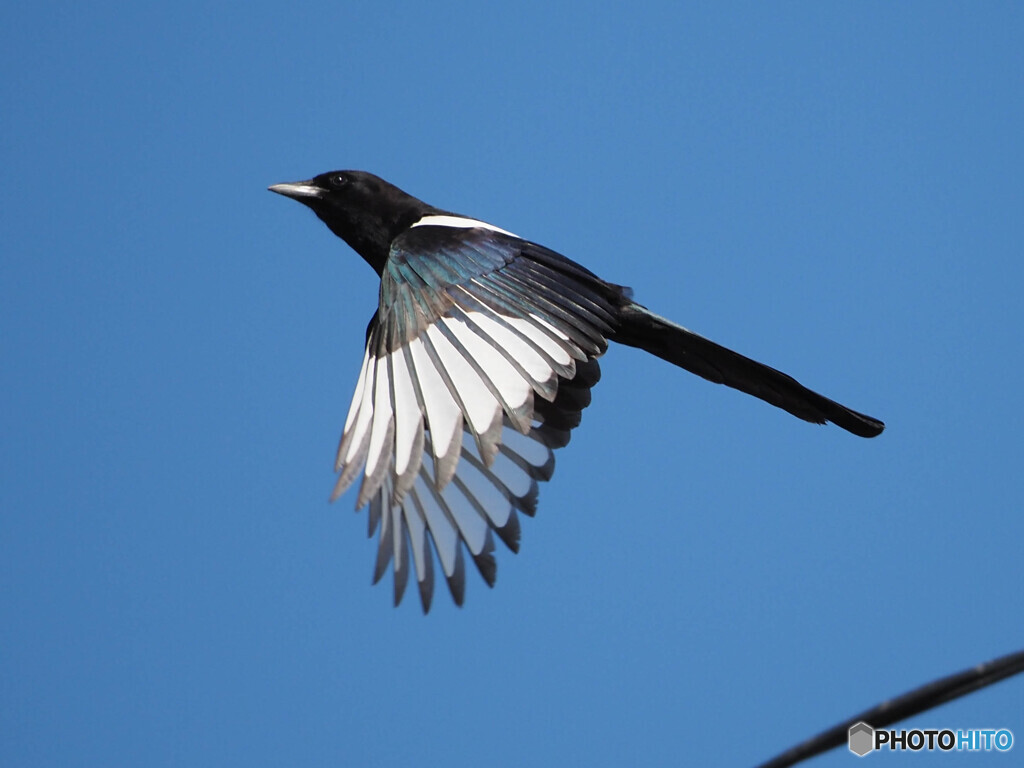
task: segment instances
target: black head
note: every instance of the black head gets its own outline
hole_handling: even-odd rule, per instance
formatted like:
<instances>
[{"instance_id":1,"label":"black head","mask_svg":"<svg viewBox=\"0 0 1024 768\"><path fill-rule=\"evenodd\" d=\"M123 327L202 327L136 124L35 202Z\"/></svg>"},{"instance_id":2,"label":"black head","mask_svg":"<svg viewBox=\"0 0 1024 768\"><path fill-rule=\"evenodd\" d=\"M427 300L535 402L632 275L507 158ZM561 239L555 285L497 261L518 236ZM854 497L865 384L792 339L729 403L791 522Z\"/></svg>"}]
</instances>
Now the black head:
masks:
<instances>
[{"instance_id":1,"label":"black head","mask_svg":"<svg viewBox=\"0 0 1024 768\"><path fill-rule=\"evenodd\" d=\"M269 190L296 200L308 206L335 234L343 239L380 274L383 269L391 241L425 214L441 212L372 174L360 171L330 171L307 181L272 185Z\"/></svg>"}]
</instances>

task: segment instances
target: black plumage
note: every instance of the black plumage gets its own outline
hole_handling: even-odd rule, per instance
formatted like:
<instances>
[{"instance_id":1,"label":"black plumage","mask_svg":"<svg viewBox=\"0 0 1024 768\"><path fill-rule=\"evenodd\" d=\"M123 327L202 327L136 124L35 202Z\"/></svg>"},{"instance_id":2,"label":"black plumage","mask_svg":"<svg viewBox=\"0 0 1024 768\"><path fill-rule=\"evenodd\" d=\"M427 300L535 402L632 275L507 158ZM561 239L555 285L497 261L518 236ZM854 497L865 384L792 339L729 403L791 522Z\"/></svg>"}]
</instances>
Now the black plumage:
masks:
<instances>
[{"instance_id":1,"label":"black plumage","mask_svg":"<svg viewBox=\"0 0 1024 768\"><path fill-rule=\"evenodd\" d=\"M464 601L464 549L488 585L496 579L492 533L515 552L521 532L516 513L535 513L538 482L551 478L554 450L567 444L601 374L597 361L611 340L643 349L709 380L743 391L815 424L830 421L862 438L879 435L885 425L805 388L790 376L733 352L655 314L633 301L630 289L603 280L564 256L489 224L430 206L370 173L337 170L303 182L273 185L270 190L303 202L382 277L378 308L368 328L364 361L338 450L336 498L362 475L357 508L368 504L370 535L380 530L375 582L393 563L396 605L402 598L410 570L415 570L423 609L429 611L433 584L432 545L456 604Z\"/></svg>"}]
</instances>

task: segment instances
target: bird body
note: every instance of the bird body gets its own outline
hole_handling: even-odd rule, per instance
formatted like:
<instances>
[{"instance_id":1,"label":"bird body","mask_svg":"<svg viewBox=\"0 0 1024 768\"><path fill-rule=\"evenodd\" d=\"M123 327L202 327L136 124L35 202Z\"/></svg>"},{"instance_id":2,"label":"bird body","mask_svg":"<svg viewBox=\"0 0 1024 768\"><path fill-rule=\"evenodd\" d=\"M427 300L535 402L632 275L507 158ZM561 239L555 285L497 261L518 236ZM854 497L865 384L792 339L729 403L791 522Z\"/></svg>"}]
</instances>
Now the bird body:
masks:
<instances>
[{"instance_id":1,"label":"bird body","mask_svg":"<svg viewBox=\"0 0 1024 768\"><path fill-rule=\"evenodd\" d=\"M433 592L433 546L455 603L463 604L465 549L488 585L495 582L494 534L516 552L520 533L517 513L535 514L538 482L551 478L554 450L567 444L601 374L597 362L611 340L643 349L711 381L742 390L812 423L832 422L857 435L872 438L884 429L882 422L849 409L806 388L787 375L726 349L634 303L630 289L608 282L560 254L493 225L431 206L373 175L358 171L333 171L303 182L273 185L270 190L302 202L373 267L381 279L379 305L367 329L365 354L338 450L335 499L361 477L357 509L369 504L369 535L380 529L375 581L393 564L396 604L402 599L411 569L415 571L423 610L429 611Z\"/></svg>"}]
</instances>

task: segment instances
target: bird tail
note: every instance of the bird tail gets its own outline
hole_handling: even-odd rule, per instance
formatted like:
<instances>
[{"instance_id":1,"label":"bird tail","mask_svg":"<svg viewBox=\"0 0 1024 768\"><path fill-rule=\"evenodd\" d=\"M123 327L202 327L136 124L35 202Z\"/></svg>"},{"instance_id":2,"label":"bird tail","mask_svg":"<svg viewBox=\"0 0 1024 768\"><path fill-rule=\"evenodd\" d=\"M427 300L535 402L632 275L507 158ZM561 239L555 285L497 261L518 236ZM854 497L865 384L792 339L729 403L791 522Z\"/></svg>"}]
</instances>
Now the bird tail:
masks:
<instances>
[{"instance_id":1,"label":"bird tail","mask_svg":"<svg viewBox=\"0 0 1024 768\"><path fill-rule=\"evenodd\" d=\"M876 436L884 430L884 422L852 410L805 387L788 375L736 353L651 312L646 308L627 299L621 306L618 314L619 326L611 339L646 351L715 383L719 383L752 395L807 421L820 424L831 422L856 435L867 438Z\"/></svg>"}]
</instances>

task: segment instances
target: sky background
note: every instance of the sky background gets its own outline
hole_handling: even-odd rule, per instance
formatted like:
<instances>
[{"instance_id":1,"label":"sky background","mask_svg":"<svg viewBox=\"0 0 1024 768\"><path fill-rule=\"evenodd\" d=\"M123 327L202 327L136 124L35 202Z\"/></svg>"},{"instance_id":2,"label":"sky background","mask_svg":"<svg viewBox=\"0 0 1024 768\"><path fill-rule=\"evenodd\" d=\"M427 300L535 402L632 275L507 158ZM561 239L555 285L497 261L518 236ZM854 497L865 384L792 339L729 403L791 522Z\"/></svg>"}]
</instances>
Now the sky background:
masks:
<instances>
[{"instance_id":1,"label":"sky background","mask_svg":"<svg viewBox=\"0 0 1024 768\"><path fill-rule=\"evenodd\" d=\"M1017 3L317 3L33 3L5 3L0 17L0 753L3 766L491 766L752 765L887 697L1024 645L1022 334L1024 322L1024 9ZM265 189L338 167L371 170L431 203L493 222L577 259L606 279L633 286L640 303L889 424L875 441L806 423L631 349L612 348L602 362L604 378L524 530L520 554L499 551L495 590L470 573L465 608L454 608L442 585L425 619L413 591L396 611L388 586L369 586L375 552L351 493L330 506L333 455L355 383L378 282L370 269L302 207ZM1024 679L1014 679L910 721L919 727L1009 727L1024 751ZM974 755L971 765L1009 765L1014 756ZM840 750L813 765L851 765L852 755Z\"/></svg>"}]
</instances>

